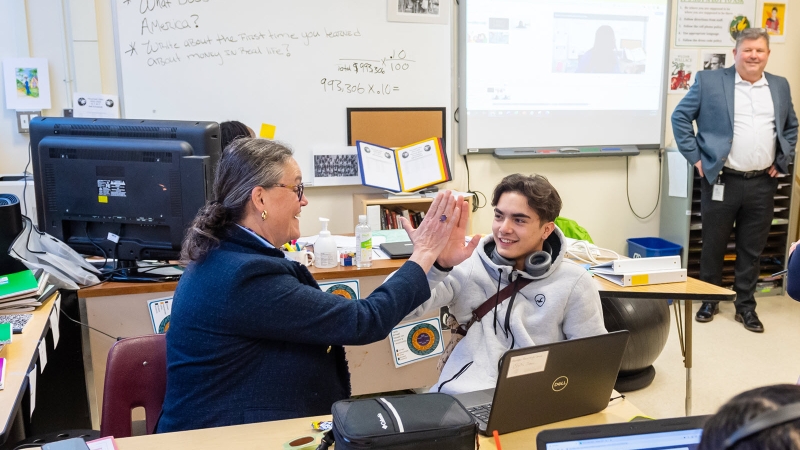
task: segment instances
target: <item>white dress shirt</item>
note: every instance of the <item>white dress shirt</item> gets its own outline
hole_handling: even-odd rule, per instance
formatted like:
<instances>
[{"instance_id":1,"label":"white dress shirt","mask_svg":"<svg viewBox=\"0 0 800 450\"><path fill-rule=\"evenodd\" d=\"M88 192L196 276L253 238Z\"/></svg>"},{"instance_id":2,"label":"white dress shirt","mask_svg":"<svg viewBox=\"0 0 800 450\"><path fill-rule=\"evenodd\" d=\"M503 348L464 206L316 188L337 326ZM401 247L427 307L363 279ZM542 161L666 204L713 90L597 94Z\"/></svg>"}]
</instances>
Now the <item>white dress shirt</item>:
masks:
<instances>
[{"instance_id":1,"label":"white dress shirt","mask_svg":"<svg viewBox=\"0 0 800 450\"><path fill-rule=\"evenodd\" d=\"M775 111L769 87L764 75L754 83L743 80L737 72L735 76L734 111L734 135L729 156L724 165L730 168L741 171L751 171L769 168L774 163L776 147Z\"/></svg>"}]
</instances>

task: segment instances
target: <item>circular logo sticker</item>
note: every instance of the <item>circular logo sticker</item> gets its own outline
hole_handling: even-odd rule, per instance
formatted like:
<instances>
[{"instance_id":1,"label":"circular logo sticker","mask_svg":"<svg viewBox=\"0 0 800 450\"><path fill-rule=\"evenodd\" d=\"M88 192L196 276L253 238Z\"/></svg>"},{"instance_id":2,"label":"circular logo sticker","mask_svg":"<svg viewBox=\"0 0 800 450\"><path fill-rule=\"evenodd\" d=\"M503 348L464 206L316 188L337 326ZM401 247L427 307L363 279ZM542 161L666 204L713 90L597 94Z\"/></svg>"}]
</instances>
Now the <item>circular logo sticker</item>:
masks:
<instances>
[{"instance_id":1,"label":"circular logo sticker","mask_svg":"<svg viewBox=\"0 0 800 450\"><path fill-rule=\"evenodd\" d=\"M341 296L347 299L353 300L357 299L357 295L352 288L344 284L336 284L327 288L326 292Z\"/></svg>"},{"instance_id":2,"label":"circular logo sticker","mask_svg":"<svg viewBox=\"0 0 800 450\"><path fill-rule=\"evenodd\" d=\"M158 327L158 334L166 333L168 331L170 323L170 317L168 314L161 322Z\"/></svg>"},{"instance_id":3,"label":"circular logo sticker","mask_svg":"<svg viewBox=\"0 0 800 450\"><path fill-rule=\"evenodd\" d=\"M438 330L433 326L427 323L422 323L413 327L409 333L407 339L407 343L410 350L414 353L422 356L430 354L437 348L440 338Z\"/></svg>"}]
</instances>

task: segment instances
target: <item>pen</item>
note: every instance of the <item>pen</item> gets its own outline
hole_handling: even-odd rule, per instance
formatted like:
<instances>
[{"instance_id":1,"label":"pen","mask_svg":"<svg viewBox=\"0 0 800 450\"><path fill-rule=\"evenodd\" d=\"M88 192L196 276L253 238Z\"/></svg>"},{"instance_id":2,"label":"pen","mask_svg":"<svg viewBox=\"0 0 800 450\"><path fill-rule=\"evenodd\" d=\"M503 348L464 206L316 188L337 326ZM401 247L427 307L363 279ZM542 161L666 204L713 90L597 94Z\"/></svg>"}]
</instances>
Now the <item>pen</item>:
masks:
<instances>
[{"instance_id":1,"label":"pen","mask_svg":"<svg viewBox=\"0 0 800 450\"><path fill-rule=\"evenodd\" d=\"M493 430L493 432L492 432L495 442L497 450L502 450L502 448L497 430Z\"/></svg>"},{"instance_id":2,"label":"pen","mask_svg":"<svg viewBox=\"0 0 800 450\"><path fill-rule=\"evenodd\" d=\"M771 277L783 276L784 275L788 272L788 269L786 269L772 274Z\"/></svg>"}]
</instances>

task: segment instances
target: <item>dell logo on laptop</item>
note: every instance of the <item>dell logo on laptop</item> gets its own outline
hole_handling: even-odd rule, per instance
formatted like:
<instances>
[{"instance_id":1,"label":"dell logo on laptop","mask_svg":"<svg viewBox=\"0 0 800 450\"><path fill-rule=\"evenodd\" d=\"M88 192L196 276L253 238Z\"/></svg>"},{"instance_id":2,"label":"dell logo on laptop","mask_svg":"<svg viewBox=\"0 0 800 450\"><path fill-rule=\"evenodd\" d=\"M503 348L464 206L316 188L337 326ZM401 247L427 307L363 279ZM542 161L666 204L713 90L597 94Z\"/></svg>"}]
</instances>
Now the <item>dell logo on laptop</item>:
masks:
<instances>
[{"instance_id":1,"label":"dell logo on laptop","mask_svg":"<svg viewBox=\"0 0 800 450\"><path fill-rule=\"evenodd\" d=\"M558 392L564 389L568 384L568 378L565 376L560 376L553 382L552 387L553 391Z\"/></svg>"}]
</instances>

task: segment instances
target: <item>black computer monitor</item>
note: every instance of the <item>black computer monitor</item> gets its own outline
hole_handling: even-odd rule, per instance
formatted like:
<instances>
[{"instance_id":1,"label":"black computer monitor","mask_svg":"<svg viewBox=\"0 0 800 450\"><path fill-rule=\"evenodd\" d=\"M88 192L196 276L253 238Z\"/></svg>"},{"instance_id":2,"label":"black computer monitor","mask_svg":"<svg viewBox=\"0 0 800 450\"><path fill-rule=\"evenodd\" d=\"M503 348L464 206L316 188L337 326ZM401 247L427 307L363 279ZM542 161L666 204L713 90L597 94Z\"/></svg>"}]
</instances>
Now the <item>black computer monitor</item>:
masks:
<instances>
[{"instance_id":1,"label":"black computer monitor","mask_svg":"<svg viewBox=\"0 0 800 450\"><path fill-rule=\"evenodd\" d=\"M138 273L136 261L178 259L185 231L211 194L213 171L221 154L219 125L214 122L203 122L115 119L57 118L44 117L32 120L30 125L31 147L39 228L64 242L79 253L106 257L117 261L117 272L112 279L132 281L151 281L159 277L146 273Z\"/></svg>"}]
</instances>

